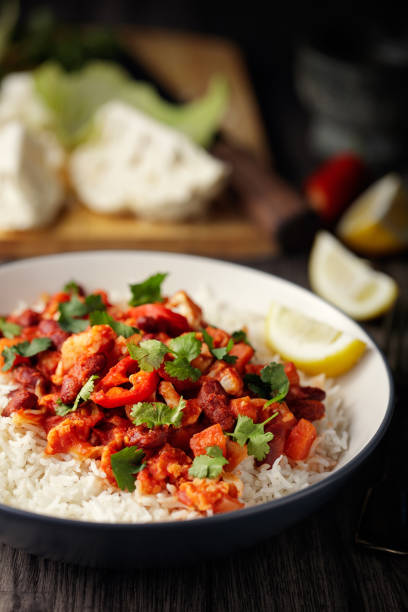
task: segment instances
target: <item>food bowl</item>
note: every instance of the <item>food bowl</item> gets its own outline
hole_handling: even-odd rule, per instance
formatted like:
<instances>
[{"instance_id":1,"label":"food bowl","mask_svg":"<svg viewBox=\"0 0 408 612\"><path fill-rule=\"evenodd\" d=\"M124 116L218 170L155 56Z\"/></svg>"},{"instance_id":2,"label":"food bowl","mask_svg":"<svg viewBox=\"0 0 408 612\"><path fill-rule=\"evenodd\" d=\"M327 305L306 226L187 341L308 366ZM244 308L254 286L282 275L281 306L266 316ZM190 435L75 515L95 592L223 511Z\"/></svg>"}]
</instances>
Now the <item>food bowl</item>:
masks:
<instances>
[{"instance_id":1,"label":"food bowl","mask_svg":"<svg viewBox=\"0 0 408 612\"><path fill-rule=\"evenodd\" d=\"M24 260L0 266L0 278L3 288L0 300L0 313L10 312L22 300L30 304L43 292L56 292L69 280L74 279L89 290L103 288L124 294L129 283L138 281L158 271L170 272L166 284L166 293L182 288L193 293L205 284L219 300L239 309L252 311L264 318L271 300L277 300L358 337L367 343L368 349L360 362L348 373L339 379L344 406L350 418L349 445L335 469L315 484L282 498L233 512L194 520L141 524L98 523L58 518L17 509L0 504L0 539L11 546L52 559L92 566L123 568L185 563L229 553L268 538L308 515L335 493L374 449L387 428L392 410L393 393L391 376L383 357L371 338L359 326L340 311L304 289L277 277L237 265L199 257L164 253L125 251L109 251L63 254Z\"/></svg>"}]
</instances>

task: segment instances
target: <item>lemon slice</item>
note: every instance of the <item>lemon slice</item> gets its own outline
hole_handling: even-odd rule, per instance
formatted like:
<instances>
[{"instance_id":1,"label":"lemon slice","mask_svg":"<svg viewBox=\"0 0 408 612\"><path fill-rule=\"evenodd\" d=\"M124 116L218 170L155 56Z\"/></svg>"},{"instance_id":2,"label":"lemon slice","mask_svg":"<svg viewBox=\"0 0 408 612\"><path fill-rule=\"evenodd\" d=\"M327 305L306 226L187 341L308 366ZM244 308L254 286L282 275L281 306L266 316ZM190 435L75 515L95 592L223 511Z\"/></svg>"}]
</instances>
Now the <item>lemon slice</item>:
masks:
<instances>
[{"instance_id":1,"label":"lemon slice","mask_svg":"<svg viewBox=\"0 0 408 612\"><path fill-rule=\"evenodd\" d=\"M400 177L396 174L388 174L374 184L359 197L342 217L337 228L338 235L348 244L360 252L371 254L384 254L400 250L408 246L408 194L403 185Z\"/></svg>"},{"instance_id":2,"label":"lemon slice","mask_svg":"<svg viewBox=\"0 0 408 612\"><path fill-rule=\"evenodd\" d=\"M310 283L314 291L322 297L336 305L356 320L364 320L378 316L389 309L393 305L398 293L397 283L386 274L374 271L367 262L357 257L345 248L330 234L326 232L319 232L316 237L309 260L309 275Z\"/></svg>"},{"instance_id":3,"label":"lemon slice","mask_svg":"<svg viewBox=\"0 0 408 612\"><path fill-rule=\"evenodd\" d=\"M352 368L362 355L366 347L364 342L321 322L306 316L297 311L274 302L270 308L266 321L266 342L272 350L277 352L286 360L294 362L296 366L308 374L313 375L324 373L329 377L341 375Z\"/></svg>"}]
</instances>

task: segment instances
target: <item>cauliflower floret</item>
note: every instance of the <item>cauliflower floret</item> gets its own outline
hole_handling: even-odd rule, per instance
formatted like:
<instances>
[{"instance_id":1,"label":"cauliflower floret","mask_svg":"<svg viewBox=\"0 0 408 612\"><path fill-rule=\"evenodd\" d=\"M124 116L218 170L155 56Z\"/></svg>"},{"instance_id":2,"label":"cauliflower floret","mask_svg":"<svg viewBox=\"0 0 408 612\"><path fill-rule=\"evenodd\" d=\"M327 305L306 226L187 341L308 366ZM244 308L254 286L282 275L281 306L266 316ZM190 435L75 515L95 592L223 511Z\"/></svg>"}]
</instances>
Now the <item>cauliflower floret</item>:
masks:
<instances>
[{"instance_id":1,"label":"cauliflower floret","mask_svg":"<svg viewBox=\"0 0 408 612\"><path fill-rule=\"evenodd\" d=\"M98 112L95 119L95 136L93 140L78 147L71 156L69 165L71 181L81 201L95 211L107 213L123 211L131 211L144 218L162 220L175 220L193 216L203 212L211 199L220 191L226 176L226 166L189 140L186 136L160 123L125 103L114 101L103 106Z\"/></svg>"},{"instance_id":2,"label":"cauliflower floret","mask_svg":"<svg viewBox=\"0 0 408 612\"><path fill-rule=\"evenodd\" d=\"M51 168L59 170L64 166L66 155L64 150L58 141L53 131L53 116L36 93L33 76L27 72L9 74L2 80L0 91L0 125L16 120L23 124L32 132L43 147L45 159Z\"/></svg>"},{"instance_id":3,"label":"cauliflower floret","mask_svg":"<svg viewBox=\"0 0 408 612\"><path fill-rule=\"evenodd\" d=\"M108 356L114 347L116 335L114 331L107 325L95 325L84 331L69 337L63 344L61 348L61 358L58 364L55 374L52 379L55 384L61 384L63 377L75 364L82 357L102 353Z\"/></svg>"},{"instance_id":4,"label":"cauliflower floret","mask_svg":"<svg viewBox=\"0 0 408 612\"><path fill-rule=\"evenodd\" d=\"M64 193L58 174L46 161L46 152L43 145L33 133L29 133L26 127L19 121L10 121L0 126L0 228L6 230L23 230L45 225L51 221L57 214L63 202Z\"/></svg>"}]
</instances>

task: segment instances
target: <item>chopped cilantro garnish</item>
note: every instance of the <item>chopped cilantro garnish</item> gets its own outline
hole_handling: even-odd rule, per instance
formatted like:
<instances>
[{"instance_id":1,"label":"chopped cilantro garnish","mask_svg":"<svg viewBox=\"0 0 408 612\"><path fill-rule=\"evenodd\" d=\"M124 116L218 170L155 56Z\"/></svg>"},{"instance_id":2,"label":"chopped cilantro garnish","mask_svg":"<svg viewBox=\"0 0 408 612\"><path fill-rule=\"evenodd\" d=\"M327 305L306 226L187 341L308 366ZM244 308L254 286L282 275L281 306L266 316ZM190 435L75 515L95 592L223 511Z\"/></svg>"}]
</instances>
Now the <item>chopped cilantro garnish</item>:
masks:
<instances>
[{"instance_id":1,"label":"chopped cilantro garnish","mask_svg":"<svg viewBox=\"0 0 408 612\"><path fill-rule=\"evenodd\" d=\"M135 480L132 476L143 470L146 464L142 462L144 455L144 451L134 446L130 447L127 447L118 452L111 455L111 462L112 470L119 488L123 490L127 489L130 493L135 490Z\"/></svg>"},{"instance_id":2,"label":"chopped cilantro garnish","mask_svg":"<svg viewBox=\"0 0 408 612\"><path fill-rule=\"evenodd\" d=\"M142 341L137 345L131 342L130 341L127 345L130 356L138 362L140 369L149 372L158 369L162 363L165 355L169 352L169 348L164 344L157 340L153 339Z\"/></svg>"},{"instance_id":3,"label":"chopped cilantro garnish","mask_svg":"<svg viewBox=\"0 0 408 612\"><path fill-rule=\"evenodd\" d=\"M254 374L246 374L244 377L244 381L249 388L257 395L270 401L265 405L280 401L286 396L289 390L289 380L284 370L283 365L275 362L272 362L261 370L260 375Z\"/></svg>"},{"instance_id":4,"label":"chopped cilantro garnish","mask_svg":"<svg viewBox=\"0 0 408 612\"><path fill-rule=\"evenodd\" d=\"M196 381L201 375L201 371L197 368L193 367L190 362L196 358L201 353L201 343L196 337L196 332L189 332L173 339L169 343L169 348L175 357L175 359L171 361L170 360L165 363L165 371L171 376L180 380L190 379Z\"/></svg>"},{"instance_id":5,"label":"chopped cilantro garnish","mask_svg":"<svg viewBox=\"0 0 408 612\"><path fill-rule=\"evenodd\" d=\"M89 294L85 299L85 303L87 307L87 313L89 313L93 311L104 311L106 310L106 306L104 303L100 294Z\"/></svg>"},{"instance_id":6,"label":"chopped cilantro garnish","mask_svg":"<svg viewBox=\"0 0 408 612\"><path fill-rule=\"evenodd\" d=\"M58 308L60 315L58 320L59 326L65 331L75 333L84 331L89 325L89 321L81 318L93 311L104 311L106 308L99 294L91 294L85 298L85 301L82 301L74 294L69 301L60 303Z\"/></svg>"},{"instance_id":7,"label":"chopped cilantro garnish","mask_svg":"<svg viewBox=\"0 0 408 612\"><path fill-rule=\"evenodd\" d=\"M64 285L63 290L64 292L73 294L74 295L79 295L80 291L80 287L79 286L76 282L72 280Z\"/></svg>"},{"instance_id":8,"label":"chopped cilantro garnish","mask_svg":"<svg viewBox=\"0 0 408 612\"><path fill-rule=\"evenodd\" d=\"M13 338L20 335L21 331L21 326L17 324L10 322L6 321L4 317L0 317L0 330L5 338Z\"/></svg>"},{"instance_id":9,"label":"chopped cilantro garnish","mask_svg":"<svg viewBox=\"0 0 408 612\"><path fill-rule=\"evenodd\" d=\"M183 416L183 411L186 405L186 401L181 397L178 404L175 408L171 408L164 403L156 402L139 402L132 407L130 415L130 420L136 425L146 424L150 428L162 425L172 425L178 428L181 424Z\"/></svg>"},{"instance_id":10,"label":"chopped cilantro garnish","mask_svg":"<svg viewBox=\"0 0 408 612\"><path fill-rule=\"evenodd\" d=\"M94 389L94 385L95 381L100 377L96 375L91 375L90 377L82 387L78 393L72 406L64 403L60 400L55 410L56 414L60 416L66 416L68 413L76 411L79 406L80 402L83 402L89 400L90 396Z\"/></svg>"},{"instance_id":11,"label":"chopped cilantro garnish","mask_svg":"<svg viewBox=\"0 0 408 612\"><path fill-rule=\"evenodd\" d=\"M171 376L180 380L192 379L195 382L201 375L201 371L197 368L193 367L190 362L196 358L200 353L201 349L201 342L196 337L195 332L190 332L170 340L168 346L156 340L149 340L143 341L138 345L131 343L128 344L129 353L133 359L137 360L141 369L150 372L159 368L163 362L166 354L170 353L174 356L174 360L169 360L165 362L165 370Z\"/></svg>"},{"instance_id":12,"label":"chopped cilantro garnish","mask_svg":"<svg viewBox=\"0 0 408 612\"><path fill-rule=\"evenodd\" d=\"M243 342L248 345L251 346L251 345L248 339L247 334L243 329L233 332L232 336L231 336L234 342L234 343Z\"/></svg>"},{"instance_id":13,"label":"chopped cilantro garnish","mask_svg":"<svg viewBox=\"0 0 408 612\"><path fill-rule=\"evenodd\" d=\"M127 325L122 322L117 321L112 317L105 311L97 310L91 312L89 318L91 325L109 325L115 332L118 336L122 336L128 338L134 334L139 332L138 328Z\"/></svg>"},{"instance_id":14,"label":"chopped cilantro garnish","mask_svg":"<svg viewBox=\"0 0 408 612\"><path fill-rule=\"evenodd\" d=\"M206 453L195 457L192 465L189 470L189 476L196 478L216 478L221 474L224 465L228 463L227 459L223 455L221 448L217 446L211 446L206 449Z\"/></svg>"},{"instance_id":15,"label":"chopped cilantro garnish","mask_svg":"<svg viewBox=\"0 0 408 612\"><path fill-rule=\"evenodd\" d=\"M234 431L233 433L226 433L242 446L247 444L248 454L255 456L256 459L260 461L266 456L269 451L269 447L268 442L272 440L274 436L272 432L264 432L264 426L270 421L277 416L278 412L276 412L262 423L256 425L251 418L243 415L239 415L237 421Z\"/></svg>"},{"instance_id":16,"label":"chopped cilantro garnish","mask_svg":"<svg viewBox=\"0 0 408 612\"><path fill-rule=\"evenodd\" d=\"M166 277L168 273L158 273L151 276L141 283L129 285L132 295L128 305L137 306L148 303L160 302L162 301L161 288L162 283Z\"/></svg>"},{"instance_id":17,"label":"chopped cilantro garnish","mask_svg":"<svg viewBox=\"0 0 408 612\"><path fill-rule=\"evenodd\" d=\"M211 353L216 359L226 361L224 362L233 364L237 360L237 356L230 355L227 353L233 348L234 344L232 337L225 347L214 348L214 343L213 339L204 328L202 331L204 340L208 347Z\"/></svg>"},{"instance_id":18,"label":"chopped cilantro garnish","mask_svg":"<svg viewBox=\"0 0 408 612\"><path fill-rule=\"evenodd\" d=\"M3 371L7 371L12 368L16 356L19 355L25 357L31 357L49 348L52 344L52 340L50 338L42 337L33 339L31 342L25 341L6 348L1 352L4 359L4 365L2 369Z\"/></svg>"}]
</instances>

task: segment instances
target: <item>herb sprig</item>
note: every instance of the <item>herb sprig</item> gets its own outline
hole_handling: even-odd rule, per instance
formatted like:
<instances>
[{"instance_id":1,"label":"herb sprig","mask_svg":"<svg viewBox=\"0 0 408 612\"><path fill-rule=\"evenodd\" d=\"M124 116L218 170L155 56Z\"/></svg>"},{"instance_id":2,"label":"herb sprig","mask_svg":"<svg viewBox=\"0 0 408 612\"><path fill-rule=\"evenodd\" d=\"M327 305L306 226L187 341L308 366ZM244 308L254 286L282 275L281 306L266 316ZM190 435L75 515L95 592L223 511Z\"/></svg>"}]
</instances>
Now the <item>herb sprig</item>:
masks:
<instances>
[{"instance_id":1,"label":"herb sprig","mask_svg":"<svg viewBox=\"0 0 408 612\"><path fill-rule=\"evenodd\" d=\"M203 335L204 340L208 347L211 353L216 359L225 361L227 363L234 364L237 359L237 356L229 355L229 351L233 348L234 342L232 338L230 339L225 347L214 348L214 340L206 330L202 329L201 331Z\"/></svg>"},{"instance_id":2,"label":"herb sprig","mask_svg":"<svg viewBox=\"0 0 408 612\"><path fill-rule=\"evenodd\" d=\"M249 416L239 415L234 431L233 433L226 433L242 446L247 445L248 454L255 456L256 459L260 461L265 458L265 457L269 451L269 447L268 443L274 438L274 434L271 432L264 432L264 426L279 414L276 412L263 422L256 425Z\"/></svg>"},{"instance_id":3,"label":"herb sprig","mask_svg":"<svg viewBox=\"0 0 408 612\"><path fill-rule=\"evenodd\" d=\"M82 318L83 317L94 311L103 311L107 309L99 294L91 294L82 301L74 294L69 301L60 303L58 307L59 313L58 323L63 330L68 332L77 333L84 331L89 325L89 321Z\"/></svg>"},{"instance_id":4,"label":"herb sprig","mask_svg":"<svg viewBox=\"0 0 408 612\"><path fill-rule=\"evenodd\" d=\"M6 371L10 370L13 366L17 355L28 358L36 355L41 352L46 350L52 346L52 339L45 337L38 338L34 338L31 342L25 341L6 348L1 352L4 359L4 364L2 370Z\"/></svg>"},{"instance_id":5,"label":"herb sprig","mask_svg":"<svg viewBox=\"0 0 408 612\"><path fill-rule=\"evenodd\" d=\"M9 322L3 317L0 317L0 330L5 338L13 338L20 335L22 330L21 326L15 323Z\"/></svg>"},{"instance_id":6,"label":"herb sprig","mask_svg":"<svg viewBox=\"0 0 408 612\"><path fill-rule=\"evenodd\" d=\"M137 360L140 368L145 371L151 372L159 368L162 363L165 356L169 351L169 348L163 343L154 339L142 341L137 345L131 342L127 344L128 351L132 359Z\"/></svg>"},{"instance_id":7,"label":"herb sprig","mask_svg":"<svg viewBox=\"0 0 408 612\"><path fill-rule=\"evenodd\" d=\"M132 296L129 302L129 306L137 306L149 303L161 302L163 299L161 293L161 286L168 273L156 273L140 283L130 285L130 288Z\"/></svg>"},{"instance_id":8,"label":"herb sprig","mask_svg":"<svg viewBox=\"0 0 408 612\"><path fill-rule=\"evenodd\" d=\"M137 333L139 333L139 331L136 327L130 326L119 321L117 321L112 317L105 311L99 310L95 310L90 313L89 319L91 326L98 325L109 325L118 336L123 336L124 338L128 338Z\"/></svg>"},{"instance_id":9,"label":"herb sprig","mask_svg":"<svg viewBox=\"0 0 408 612\"><path fill-rule=\"evenodd\" d=\"M135 491L135 480L133 476L145 468L146 464L141 462L145 456L143 451L134 446L130 447L126 447L120 451L111 455L111 462L112 470L119 488L131 492Z\"/></svg>"},{"instance_id":10,"label":"herb sprig","mask_svg":"<svg viewBox=\"0 0 408 612\"><path fill-rule=\"evenodd\" d=\"M156 340L150 340L142 341L138 346L132 343L128 343L128 350L131 357L137 360L141 369L150 372L159 368L162 364L166 354L171 353L175 359L166 361L164 367L165 371L172 377L182 380L190 379L196 382L201 375L201 370L191 365L191 361L198 357L201 351L201 342L196 337L196 332L189 332L170 340L168 346Z\"/></svg>"},{"instance_id":11,"label":"herb sprig","mask_svg":"<svg viewBox=\"0 0 408 612\"><path fill-rule=\"evenodd\" d=\"M257 395L268 400L266 406L272 403L281 401L285 398L289 390L290 383L282 364L274 362L272 362L261 370L260 375L254 374L246 374L244 377L245 384Z\"/></svg>"},{"instance_id":12,"label":"herb sprig","mask_svg":"<svg viewBox=\"0 0 408 612\"><path fill-rule=\"evenodd\" d=\"M140 402L132 406L130 416L130 420L136 425L144 424L151 428L163 425L172 425L178 428L181 424L183 416L183 411L186 405L186 401L181 397L179 403L175 408L171 408L164 403L156 402Z\"/></svg>"},{"instance_id":13,"label":"herb sprig","mask_svg":"<svg viewBox=\"0 0 408 612\"><path fill-rule=\"evenodd\" d=\"M56 403L58 404L55 410L56 414L60 416L65 416L70 413L76 411L81 403L89 400L90 396L94 389L95 381L100 377L97 375L91 375L90 377L82 387L78 393L72 406L64 403L60 400Z\"/></svg>"},{"instance_id":14,"label":"herb sprig","mask_svg":"<svg viewBox=\"0 0 408 612\"><path fill-rule=\"evenodd\" d=\"M194 478L208 478L212 479L216 478L221 474L224 465L228 463L227 459L223 455L221 448L218 446L211 446L206 449L206 453L195 457L192 465L189 469L189 475Z\"/></svg>"}]
</instances>

